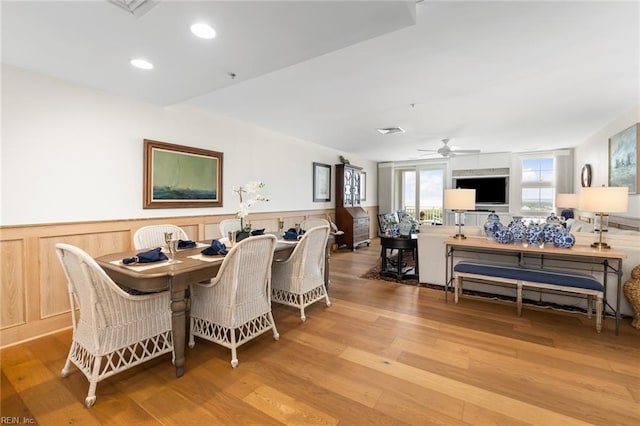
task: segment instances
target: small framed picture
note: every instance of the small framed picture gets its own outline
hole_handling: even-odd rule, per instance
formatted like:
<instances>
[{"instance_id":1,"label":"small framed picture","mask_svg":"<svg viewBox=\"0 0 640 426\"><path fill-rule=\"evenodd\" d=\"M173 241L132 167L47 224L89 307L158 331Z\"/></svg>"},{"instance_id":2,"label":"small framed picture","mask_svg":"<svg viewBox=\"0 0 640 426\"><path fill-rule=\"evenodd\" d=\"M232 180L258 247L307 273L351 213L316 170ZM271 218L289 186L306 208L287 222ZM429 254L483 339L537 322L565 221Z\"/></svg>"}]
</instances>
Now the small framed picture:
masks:
<instances>
[{"instance_id":1,"label":"small framed picture","mask_svg":"<svg viewBox=\"0 0 640 426\"><path fill-rule=\"evenodd\" d=\"M326 202L331 201L331 165L314 162L313 165L313 202Z\"/></svg>"}]
</instances>

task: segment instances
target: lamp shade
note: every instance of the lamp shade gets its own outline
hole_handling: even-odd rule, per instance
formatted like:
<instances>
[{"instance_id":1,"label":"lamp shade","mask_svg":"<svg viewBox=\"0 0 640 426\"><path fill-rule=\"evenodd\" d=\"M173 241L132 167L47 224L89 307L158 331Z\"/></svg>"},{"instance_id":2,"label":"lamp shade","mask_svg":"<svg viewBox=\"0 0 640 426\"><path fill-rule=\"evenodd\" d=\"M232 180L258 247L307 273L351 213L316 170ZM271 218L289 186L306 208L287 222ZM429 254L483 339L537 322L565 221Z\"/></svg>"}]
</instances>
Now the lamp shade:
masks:
<instances>
[{"instance_id":1,"label":"lamp shade","mask_svg":"<svg viewBox=\"0 0 640 426\"><path fill-rule=\"evenodd\" d=\"M577 208L579 205L579 195L577 194L560 193L556 195L556 206L560 208Z\"/></svg>"},{"instance_id":2,"label":"lamp shade","mask_svg":"<svg viewBox=\"0 0 640 426\"><path fill-rule=\"evenodd\" d=\"M581 189L579 209L585 211L608 213L621 212L626 212L628 208L628 187L606 187L585 187Z\"/></svg>"},{"instance_id":3,"label":"lamp shade","mask_svg":"<svg viewBox=\"0 0 640 426\"><path fill-rule=\"evenodd\" d=\"M446 189L444 192L444 208L448 210L471 210L475 209L475 189Z\"/></svg>"}]
</instances>

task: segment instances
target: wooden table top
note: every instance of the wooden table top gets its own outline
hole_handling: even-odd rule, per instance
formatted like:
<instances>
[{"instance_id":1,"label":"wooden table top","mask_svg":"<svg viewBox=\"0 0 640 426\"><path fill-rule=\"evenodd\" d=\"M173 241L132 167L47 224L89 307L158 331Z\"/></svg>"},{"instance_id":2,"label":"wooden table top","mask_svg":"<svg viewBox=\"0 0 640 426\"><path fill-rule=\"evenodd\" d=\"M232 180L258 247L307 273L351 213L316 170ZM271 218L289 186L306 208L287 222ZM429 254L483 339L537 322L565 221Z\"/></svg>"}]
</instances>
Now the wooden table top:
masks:
<instances>
[{"instance_id":1,"label":"wooden table top","mask_svg":"<svg viewBox=\"0 0 640 426\"><path fill-rule=\"evenodd\" d=\"M466 240L453 237L447 239L443 242L448 246L471 248L488 249L499 251L524 252L526 253L549 254L567 256L571 256L592 257L612 259L624 259L627 257L625 253L609 249L602 249L594 248L589 245L575 245L570 248L560 248L550 244L545 244L542 249L537 245L530 245L526 246L519 243L514 243L504 244L488 240L484 237L467 236Z\"/></svg>"}]
</instances>

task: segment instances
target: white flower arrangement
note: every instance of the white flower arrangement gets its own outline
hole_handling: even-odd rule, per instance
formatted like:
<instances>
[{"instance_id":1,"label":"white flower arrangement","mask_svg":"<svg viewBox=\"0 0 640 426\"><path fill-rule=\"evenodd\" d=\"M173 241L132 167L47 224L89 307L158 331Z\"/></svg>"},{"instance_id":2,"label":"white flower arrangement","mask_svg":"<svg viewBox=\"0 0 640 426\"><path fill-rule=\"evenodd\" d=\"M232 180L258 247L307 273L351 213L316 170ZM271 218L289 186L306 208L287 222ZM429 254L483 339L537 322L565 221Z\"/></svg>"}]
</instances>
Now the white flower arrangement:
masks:
<instances>
[{"instance_id":1,"label":"white flower arrangement","mask_svg":"<svg viewBox=\"0 0 640 426\"><path fill-rule=\"evenodd\" d=\"M241 229L244 230L244 218L248 215L250 207L254 204L259 201L267 202L269 199L259 193L260 189L264 188L265 184L260 181L251 181L244 185L237 188L233 187L233 191L237 193L239 197L239 210L237 214L241 221Z\"/></svg>"}]
</instances>

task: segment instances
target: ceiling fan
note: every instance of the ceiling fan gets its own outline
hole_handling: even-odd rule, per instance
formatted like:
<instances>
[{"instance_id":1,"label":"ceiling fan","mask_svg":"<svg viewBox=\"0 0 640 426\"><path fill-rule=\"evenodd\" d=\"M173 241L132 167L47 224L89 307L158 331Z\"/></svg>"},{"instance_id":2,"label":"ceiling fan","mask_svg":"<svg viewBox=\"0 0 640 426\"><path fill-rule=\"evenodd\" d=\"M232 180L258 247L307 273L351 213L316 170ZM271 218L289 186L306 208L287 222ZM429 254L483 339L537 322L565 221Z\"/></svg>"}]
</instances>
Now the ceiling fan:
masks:
<instances>
[{"instance_id":1,"label":"ceiling fan","mask_svg":"<svg viewBox=\"0 0 640 426\"><path fill-rule=\"evenodd\" d=\"M419 149L417 151L432 152L437 153L446 158L453 157L457 154L467 154L480 153L480 150L474 149L453 149L447 144L451 139L446 138L441 140L444 145L437 150Z\"/></svg>"}]
</instances>

